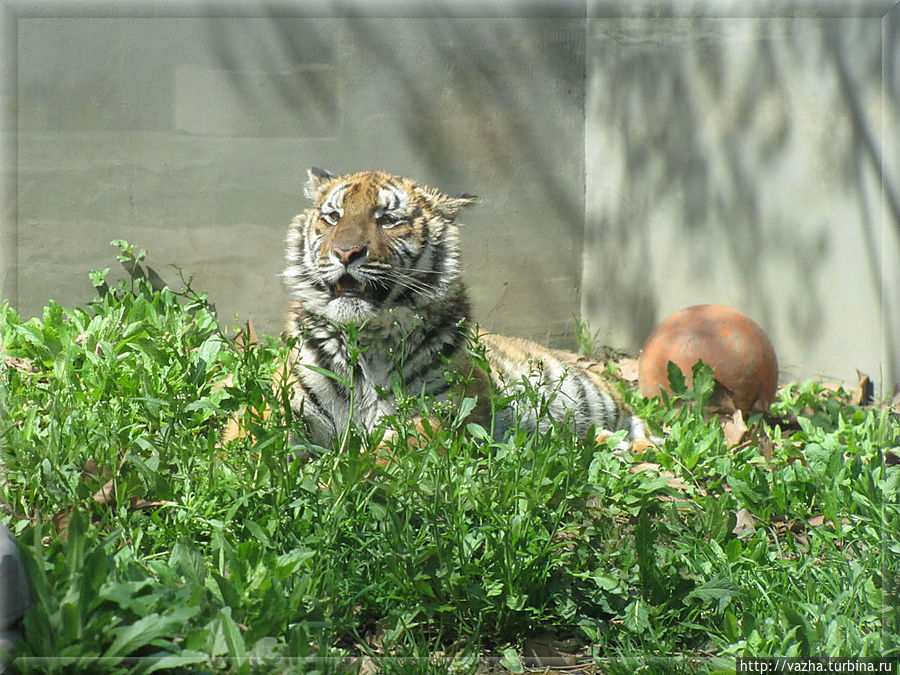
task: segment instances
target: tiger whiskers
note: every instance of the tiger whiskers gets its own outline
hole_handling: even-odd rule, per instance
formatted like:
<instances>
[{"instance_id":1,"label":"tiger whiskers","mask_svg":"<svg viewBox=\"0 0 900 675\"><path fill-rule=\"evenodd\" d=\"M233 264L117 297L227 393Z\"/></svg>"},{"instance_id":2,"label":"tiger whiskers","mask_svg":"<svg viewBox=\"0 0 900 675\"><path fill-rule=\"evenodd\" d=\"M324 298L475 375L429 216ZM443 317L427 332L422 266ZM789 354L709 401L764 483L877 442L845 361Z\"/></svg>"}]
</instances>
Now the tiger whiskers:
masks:
<instances>
[{"instance_id":1,"label":"tiger whiskers","mask_svg":"<svg viewBox=\"0 0 900 675\"><path fill-rule=\"evenodd\" d=\"M433 298L439 296L438 289L433 284L416 278L411 275L397 271L395 267L390 269L382 271L379 275L371 277L371 281L386 288L391 284L401 288L410 290L427 296Z\"/></svg>"}]
</instances>

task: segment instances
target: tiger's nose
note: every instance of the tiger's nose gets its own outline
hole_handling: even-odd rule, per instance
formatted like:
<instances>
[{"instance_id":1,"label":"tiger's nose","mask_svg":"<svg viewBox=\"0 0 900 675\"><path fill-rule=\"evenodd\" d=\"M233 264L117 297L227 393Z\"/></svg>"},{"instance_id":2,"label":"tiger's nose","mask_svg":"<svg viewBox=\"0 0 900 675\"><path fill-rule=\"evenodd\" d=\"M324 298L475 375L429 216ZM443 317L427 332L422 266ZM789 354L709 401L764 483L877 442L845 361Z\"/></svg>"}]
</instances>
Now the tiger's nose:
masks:
<instances>
[{"instance_id":1,"label":"tiger's nose","mask_svg":"<svg viewBox=\"0 0 900 675\"><path fill-rule=\"evenodd\" d=\"M333 254L346 268L355 261L364 259L367 254L367 248L366 246L346 248L336 246L331 249Z\"/></svg>"}]
</instances>

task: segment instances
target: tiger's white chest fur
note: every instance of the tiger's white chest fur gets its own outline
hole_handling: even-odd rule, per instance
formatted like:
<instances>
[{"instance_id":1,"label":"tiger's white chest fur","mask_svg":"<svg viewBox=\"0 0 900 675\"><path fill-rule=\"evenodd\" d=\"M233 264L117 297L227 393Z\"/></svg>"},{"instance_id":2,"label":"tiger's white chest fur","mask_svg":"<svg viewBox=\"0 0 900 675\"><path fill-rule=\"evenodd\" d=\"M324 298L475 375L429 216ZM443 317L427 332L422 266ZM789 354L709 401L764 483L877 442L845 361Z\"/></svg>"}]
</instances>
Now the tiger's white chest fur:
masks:
<instances>
[{"instance_id":1,"label":"tiger's white chest fur","mask_svg":"<svg viewBox=\"0 0 900 675\"><path fill-rule=\"evenodd\" d=\"M383 418L396 412L397 401L395 394L398 388L405 392L446 395L448 389L443 370L444 361L436 351L460 337L456 333L443 331L440 325L431 324L425 316L407 308L394 308L376 314L357 331L349 332L324 324L317 330L308 330L299 345L299 366L294 371L296 390L300 392L299 400L295 395L295 409L302 409L308 427L310 440L319 445L327 445L350 425L363 430L372 430Z\"/></svg>"}]
</instances>

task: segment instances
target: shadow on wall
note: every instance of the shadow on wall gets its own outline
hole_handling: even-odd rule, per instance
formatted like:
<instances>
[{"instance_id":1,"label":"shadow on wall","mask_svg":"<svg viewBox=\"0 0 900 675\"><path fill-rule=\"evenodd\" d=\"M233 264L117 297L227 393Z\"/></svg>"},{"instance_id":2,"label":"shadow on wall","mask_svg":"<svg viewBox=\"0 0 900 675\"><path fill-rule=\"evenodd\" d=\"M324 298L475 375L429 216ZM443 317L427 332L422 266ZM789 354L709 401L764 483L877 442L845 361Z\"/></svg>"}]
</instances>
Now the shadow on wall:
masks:
<instances>
[{"instance_id":1,"label":"shadow on wall","mask_svg":"<svg viewBox=\"0 0 900 675\"><path fill-rule=\"evenodd\" d=\"M898 283L896 269L884 269L883 248L900 242L900 174L886 171L882 156L899 148L883 148L882 106L900 103L897 72L900 50L881 46L897 44L900 13L895 12L882 37L880 22L825 19L597 19L588 28L586 264L583 309L590 320L630 326L627 331L610 329L609 339L637 348L663 316L680 307L713 298L748 310L787 352L821 343L824 332L854 321L863 341L879 343L879 322L884 326L883 374L899 375L896 312L882 289ZM868 302L871 297L870 324L861 325L855 312ZM882 185L887 206L882 230Z\"/></svg>"},{"instance_id":2,"label":"shadow on wall","mask_svg":"<svg viewBox=\"0 0 900 675\"><path fill-rule=\"evenodd\" d=\"M223 317L252 315L261 331L279 330L286 300L279 287L283 237L291 217L307 206L301 192L307 166L316 165L340 172L376 167L408 175L448 191L478 193L482 203L464 216L463 253L477 316L488 328L547 338L571 336L579 302L584 214L584 17L525 18L379 17L368 14L292 17L262 4L245 17L217 16L218 9L204 7L196 18L34 18L22 21L17 35L18 131L18 231L10 238L19 243L19 303L27 314L37 312L50 295L63 304L82 302L85 270L106 266L109 240L119 237L150 248L154 267L174 260L195 275L195 284L217 299ZM73 229L82 233L75 251L67 245ZM71 64L77 64L78 86L69 85ZM66 106L58 106L57 91L67 91Z\"/></svg>"},{"instance_id":3,"label":"shadow on wall","mask_svg":"<svg viewBox=\"0 0 900 675\"><path fill-rule=\"evenodd\" d=\"M365 159L389 155L392 133L404 139L398 146L406 156L396 157L399 166L412 166L439 187L474 192L481 198L477 207L463 215L463 259L477 320L487 329L526 335L563 346L571 346L572 318L579 311L584 219L584 130L583 125L584 21L563 19L481 20L448 19L423 22L415 28L427 33L402 37L407 28L402 22L366 20L348 22L346 32L356 50L374 63L361 87L367 94L359 102L378 111L373 128L360 131L388 142L374 149L369 138L353 144Z\"/></svg>"},{"instance_id":4,"label":"shadow on wall","mask_svg":"<svg viewBox=\"0 0 900 675\"><path fill-rule=\"evenodd\" d=\"M480 205L462 216L464 260L477 318L488 329L516 332L559 342L574 331L572 317L578 311L584 219L583 156L584 19L454 19L450 18L397 19L357 17L332 23L340 49L334 63L339 73L340 121L336 141L307 154L305 161L339 172L375 168L405 174L451 192L478 193ZM296 35L282 32L280 42L267 48L287 53L295 47ZM237 68L231 49L217 49L223 70ZM285 111L294 108L292 93L281 94Z\"/></svg>"}]
</instances>

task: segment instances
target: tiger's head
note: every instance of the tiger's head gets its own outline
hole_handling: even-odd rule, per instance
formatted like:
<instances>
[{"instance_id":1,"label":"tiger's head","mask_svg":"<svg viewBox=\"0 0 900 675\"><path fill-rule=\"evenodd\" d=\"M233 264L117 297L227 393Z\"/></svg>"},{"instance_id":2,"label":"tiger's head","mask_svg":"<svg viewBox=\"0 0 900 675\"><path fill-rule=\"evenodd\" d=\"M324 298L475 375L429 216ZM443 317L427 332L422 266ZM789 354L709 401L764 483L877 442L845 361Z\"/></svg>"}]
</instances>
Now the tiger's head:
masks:
<instances>
[{"instance_id":1,"label":"tiger's head","mask_svg":"<svg viewBox=\"0 0 900 675\"><path fill-rule=\"evenodd\" d=\"M401 306L416 308L436 301L458 285L459 272L456 216L461 209L476 200L470 195L450 196L409 179L378 171L367 171L337 176L317 168L311 168L305 193L313 205L293 220L288 234L286 279L294 297L301 302L305 311L321 315L336 324L361 323L381 310Z\"/></svg>"}]
</instances>

